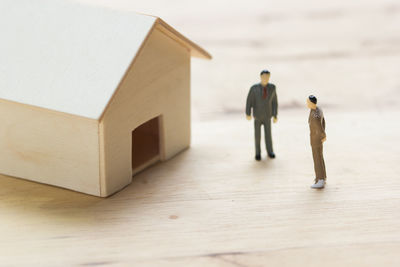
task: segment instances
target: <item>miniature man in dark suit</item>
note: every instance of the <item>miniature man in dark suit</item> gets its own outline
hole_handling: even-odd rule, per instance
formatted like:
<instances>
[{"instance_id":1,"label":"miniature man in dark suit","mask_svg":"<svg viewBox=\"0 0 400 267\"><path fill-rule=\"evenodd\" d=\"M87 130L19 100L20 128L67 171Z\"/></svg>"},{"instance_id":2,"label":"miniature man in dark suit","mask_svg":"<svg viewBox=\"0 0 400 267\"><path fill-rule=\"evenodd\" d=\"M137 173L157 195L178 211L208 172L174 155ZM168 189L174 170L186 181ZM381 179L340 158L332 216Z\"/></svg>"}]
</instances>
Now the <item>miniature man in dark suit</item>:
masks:
<instances>
[{"instance_id":1,"label":"miniature man in dark suit","mask_svg":"<svg viewBox=\"0 0 400 267\"><path fill-rule=\"evenodd\" d=\"M255 139L255 148L256 152L255 159L260 162L261 158L261 150L260 146L261 132L261 126L264 126L264 132L265 140L268 156L275 159L275 155L273 151L271 132L271 120L272 116L275 124L277 121L277 116L278 104L275 84L269 83L270 76L270 72L264 69L260 74L261 82L252 86L250 89L247 99L246 108L246 115L248 120L251 120L252 112L254 117Z\"/></svg>"},{"instance_id":2,"label":"miniature man in dark suit","mask_svg":"<svg viewBox=\"0 0 400 267\"><path fill-rule=\"evenodd\" d=\"M321 109L317 105L317 99L314 95L310 95L307 100L307 105L310 109L310 113L308 122L310 129L310 140L311 144L314 163L315 175L315 184L310 187L318 190L324 188L326 180L326 172L324 160L323 155L323 144L326 140L325 125L325 121L323 113Z\"/></svg>"}]
</instances>

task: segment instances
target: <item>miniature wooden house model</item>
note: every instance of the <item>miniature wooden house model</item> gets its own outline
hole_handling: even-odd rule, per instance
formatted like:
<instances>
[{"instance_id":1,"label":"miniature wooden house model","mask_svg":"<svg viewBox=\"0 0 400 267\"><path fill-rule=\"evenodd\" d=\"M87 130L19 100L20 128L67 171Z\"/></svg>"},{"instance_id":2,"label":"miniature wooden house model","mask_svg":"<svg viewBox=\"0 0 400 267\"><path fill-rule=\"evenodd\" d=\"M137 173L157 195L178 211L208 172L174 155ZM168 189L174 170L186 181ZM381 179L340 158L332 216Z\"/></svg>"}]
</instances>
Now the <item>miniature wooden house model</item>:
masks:
<instances>
[{"instance_id":1,"label":"miniature wooden house model","mask_svg":"<svg viewBox=\"0 0 400 267\"><path fill-rule=\"evenodd\" d=\"M86 6L67 0L1 0L0 5L0 28L1 32L0 53L0 173L104 197L112 194L130 183L134 174L156 161L168 159L189 146L190 142L190 56L210 58L209 54L177 32L159 18L100 7Z\"/></svg>"}]
</instances>

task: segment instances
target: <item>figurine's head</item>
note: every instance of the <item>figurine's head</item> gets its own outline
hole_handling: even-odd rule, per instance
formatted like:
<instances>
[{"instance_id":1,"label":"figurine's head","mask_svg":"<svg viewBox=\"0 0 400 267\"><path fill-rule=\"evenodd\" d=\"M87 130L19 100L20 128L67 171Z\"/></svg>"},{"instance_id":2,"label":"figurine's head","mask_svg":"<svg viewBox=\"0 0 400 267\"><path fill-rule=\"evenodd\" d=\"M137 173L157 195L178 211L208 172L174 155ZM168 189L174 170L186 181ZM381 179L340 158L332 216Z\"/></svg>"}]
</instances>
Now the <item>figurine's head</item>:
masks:
<instances>
[{"instance_id":1,"label":"figurine's head","mask_svg":"<svg viewBox=\"0 0 400 267\"><path fill-rule=\"evenodd\" d=\"M316 109L317 105L317 99L314 95L310 95L307 99L307 107L311 109Z\"/></svg>"},{"instance_id":2,"label":"figurine's head","mask_svg":"<svg viewBox=\"0 0 400 267\"><path fill-rule=\"evenodd\" d=\"M261 84L262 86L266 86L268 84L270 77L270 72L267 70L263 70L262 72L261 70L260 76L261 80Z\"/></svg>"}]
</instances>

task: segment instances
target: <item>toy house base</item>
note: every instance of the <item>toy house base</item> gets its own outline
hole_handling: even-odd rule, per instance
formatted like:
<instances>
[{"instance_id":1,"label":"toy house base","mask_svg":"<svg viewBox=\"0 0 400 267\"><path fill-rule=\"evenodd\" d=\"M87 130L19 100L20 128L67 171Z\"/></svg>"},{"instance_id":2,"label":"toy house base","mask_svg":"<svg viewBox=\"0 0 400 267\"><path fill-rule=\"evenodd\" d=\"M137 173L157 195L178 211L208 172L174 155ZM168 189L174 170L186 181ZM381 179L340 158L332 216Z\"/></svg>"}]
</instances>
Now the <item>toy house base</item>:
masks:
<instances>
[{"instance_id":1,"label":"toy house base","mask_svg":"<svg viewBox=\"0 0 400 267\"><path fill-rule=\"evenodd\" d=\"M74 35L68 10L65 6L53 7L60 12L56 23L65 23L57 28L68 26L72 36L66 42L72 40L71 46L57 50L44 46L39 48L42 61L59 57L59 64L64 63L60 72L55 72L47 62L36 62L15 66L15 69L32 66L28 71L43 79L38 81L23 77L18 82L10 78L7 82L10 88L18 88L13 91L0 91L0 120L2 124L0 131L0 173L102 197L106 197L120 190L132 182L132 176L158 161L165 161L190 146L190 64L191 56L211 58L206 52L178 33L160 19L143 15L122 13L117 11L77 6L73 3L72 13L77 7L82 11L81 23L76 23L78 36ZM9 58L9 69L13 69L13 62L36 60L37 51L28 51L33 58L26 58L19 50L32 50L32 39L21 43L13 42L16 50L8 51L4 58ZM104 48L97 56L106 59L101 66L89 56L87 50L72 46L81 38L82 43L106 37L116 33L116 37L93 43L94 49ZM109 33L97 32L91 29L86 35L80 35L80 27L93 20L93 16L107 26ZM64 38L65 32L56 32L49 36L43 27L54 27L51 23L32 28L34 32L30 38ZM69 84L83 87L70 90L65 81L58 84L57 78L64 80L66 76ZM73 67L77 60L80 66L88 64L85 74ZM138 45L136 54L130 54L131 48L126 42ZM124 48L128 51L117 59L108 55L120 53ZM133 31L128 24L135 25L138 36L132 38ZM64 1L45 1L47 5L58 5ZM32 90L43 95L39 98L32 94ZM121 15L126 25L121 29ZM74 58L70 55L72 49L78 56ZM32 17L41 12L28 12ZM51 46L55 41L42 42ZM53 103L59 103L58 107L52 108ZM43 86L48 79L49 88ZM18 9L31 8L22 5ZM19 5L9 1L8 5ZM39 10L41 4L35 4ZM18 14L14 14L18 23ZM114 45L114 50L108 51ZM115 42L115 38L122 39ZM128 63L127 68L122 67Z\"/></svg>"}]
</instances>

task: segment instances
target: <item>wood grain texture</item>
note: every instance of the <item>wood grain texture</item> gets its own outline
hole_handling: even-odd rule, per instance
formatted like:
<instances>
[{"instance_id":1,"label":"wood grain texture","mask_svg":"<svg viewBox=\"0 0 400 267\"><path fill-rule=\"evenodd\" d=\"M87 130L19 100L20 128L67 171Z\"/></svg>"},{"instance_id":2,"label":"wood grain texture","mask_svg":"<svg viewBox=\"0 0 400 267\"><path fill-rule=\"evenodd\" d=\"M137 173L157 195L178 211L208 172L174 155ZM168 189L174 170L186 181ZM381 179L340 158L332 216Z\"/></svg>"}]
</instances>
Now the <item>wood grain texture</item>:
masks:
<instances>
[{"instance_id":1,"label":"wood grain texture","mask_svg":"<svg viewBox=\"0 0 400 267\"><path fill-rule=\"evenodd\" d=\"M98 121L67 114L39 108L32 106L0 100L0 119L1 123L0 132L0 170L4 174L71 189L78 191L96 195L100 195L99 172L99 146Z\"/></svg>"},{"instance_id":2,"label":"wood grain texture","mask_svg":"<svg viewBox=\"0 0 400 267\"><path fill-rule=\"evenodd\" d=\"M307 129L307 109L282 111L279 123L272 128L277 159L255 162L253 158L253 126L242 116L225 116L202 122L193 122L193 147L169 161L160 163L136 176L131 185L110 198L102 199L56 188L5 177L0 177L0 257L2 266L133 266L371 266L398 266L400 243L400 180L398 180L400 147L398 139L400 129L391 127L399 112L357 114L324 108L327 124L328 139L325 146L328 181L325 191L316 191L309 188L313 180L313 168ZM347 133L338 129L351 129Z\"/></svg>"}]
</instances>

